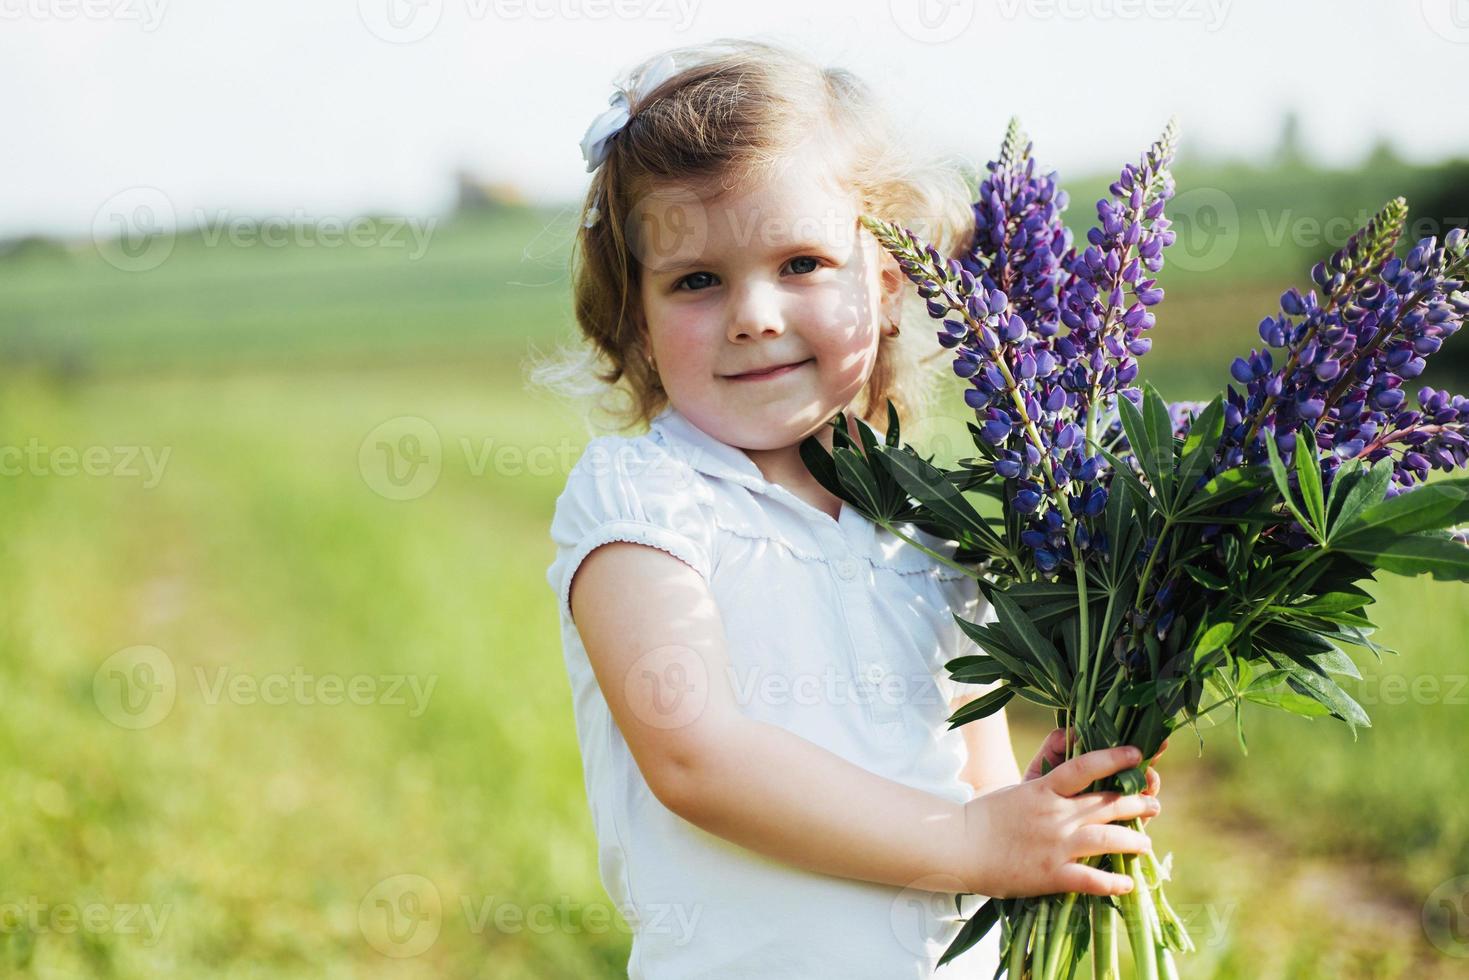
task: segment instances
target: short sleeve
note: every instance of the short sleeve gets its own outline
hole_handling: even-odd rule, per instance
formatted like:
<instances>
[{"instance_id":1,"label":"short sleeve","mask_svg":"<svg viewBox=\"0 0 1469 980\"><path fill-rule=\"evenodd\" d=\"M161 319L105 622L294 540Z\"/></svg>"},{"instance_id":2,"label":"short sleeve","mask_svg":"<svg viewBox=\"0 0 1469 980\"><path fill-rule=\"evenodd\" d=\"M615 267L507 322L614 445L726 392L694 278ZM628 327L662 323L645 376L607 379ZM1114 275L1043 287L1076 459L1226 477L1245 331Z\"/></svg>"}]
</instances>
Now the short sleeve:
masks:
<instances>
[{"instance_id":1,"label":"short sleeve","mask_svg":"<svg viewBox=\"0 0 1469 980\"><path fill-rule=\"evenodd\" d=\"M659 548L686 563L707 580L712 573L710 529L700 502L702 489L696 471L643 438L605 436L593 440L568 475L566 486L557 500L550 530L557 553L547 572L547 581L557 595L558 609L565 623L571 621L569 598L572 579L582 560L599 546L618 540Z\"/></svg>"}]
</instances>

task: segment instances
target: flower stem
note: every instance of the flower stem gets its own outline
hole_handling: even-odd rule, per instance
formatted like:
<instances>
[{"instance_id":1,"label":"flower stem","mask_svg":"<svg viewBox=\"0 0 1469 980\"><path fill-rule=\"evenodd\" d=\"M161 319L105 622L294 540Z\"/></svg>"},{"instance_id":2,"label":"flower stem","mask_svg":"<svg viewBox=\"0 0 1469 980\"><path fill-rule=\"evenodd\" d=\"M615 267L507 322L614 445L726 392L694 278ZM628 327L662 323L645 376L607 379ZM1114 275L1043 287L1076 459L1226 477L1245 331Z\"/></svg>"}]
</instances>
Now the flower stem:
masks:
<instances>
[{"instance_id":1,"label":"flower stem","mask_svg":"<svg viewBox=\"0 0 1469 980\"><path fill-rule=\"evenodd\" d=\"M1043 977L1049 980L1054 977L1059 968L1063 946L1068 945L1067 940L1070 933L1069 922L1078 894L1073 892L1066 895L1057 914L1045 957Z\"/></svg>"},{"instance_id":2,"label":"flower stem","mask_svg":"<svg viewBox=\"0 0 1469 980\"><path fill-rule=\"evenodd\" d=\"M1036 913L1035 908L1029 908L1024 914L1011 939L1007 968L1007 975L1010 980L1020 980L1024 977L1026 953Z\"/></svg>"},{"instance_id":3,"label":"flower stem","mask_svg":"<svg viewBox=\"0 0 1469 980\"><path fill-rule=\"evenodd\" d=\"M1048 926L1050 911L1050 898L1042 898L1037 916L1035 929L1034 940L1031 945L1031 971L1034 978L1041 980L1045 978L1044 969L1044 957L1050 935Z\"/></svg>"},{"instance_id":4,"label":"flower stem","mask_svg":"<svg viewBox=\"0 0 1469 980\"><path fill-rule=\"evenodd\" d=\"M1094 897L1089 901L1092 929L1092 958L1093 980L1120 980L1120 969L1116 937L1116 914L1110 905L1100 897Z\"/></svg>"},{"instance_id":5,"label":"flower stem","mask_svg":"<svg viewBox=\"0 0 1469 980\"><path fill-rule=\"evenodd\" d=\"M1120 870L1129 875L1134 883L1131 891L1119 897L1124 925L1127 933L1133 956L1135 974L1141 980L1158 980L1155 930L1150 914L1151 909L1147 884L1135 855L1119 855Z\"/></svg>"}]
</instances>

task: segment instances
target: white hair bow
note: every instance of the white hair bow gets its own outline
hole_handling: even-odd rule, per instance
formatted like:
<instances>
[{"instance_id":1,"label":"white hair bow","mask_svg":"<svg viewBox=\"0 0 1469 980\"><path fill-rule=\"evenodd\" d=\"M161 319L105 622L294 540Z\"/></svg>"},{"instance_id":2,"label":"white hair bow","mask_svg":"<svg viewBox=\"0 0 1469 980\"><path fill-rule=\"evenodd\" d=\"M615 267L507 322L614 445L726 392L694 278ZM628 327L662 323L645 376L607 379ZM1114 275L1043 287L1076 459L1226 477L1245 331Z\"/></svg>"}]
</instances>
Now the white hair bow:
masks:
<instances>
[{"instance_id":1,"label":"white hair bow","mask_svg":"<svg viewBox=\"0 0 1469 980\"><path fill-rule=\"evenodd\" d=\"M587 163L587 173L593 172L600 166L610 151L610 141L629 122L631 100L639 101L674 74L676 66L672 55L665 55L643 71L636 81L627 87L619 86L609 100L609 108L596 117L587 130L580 144L583 156ZM595 203L588 210L583 226L591 228L601 215Z\"/></svg>"}]
</instances>

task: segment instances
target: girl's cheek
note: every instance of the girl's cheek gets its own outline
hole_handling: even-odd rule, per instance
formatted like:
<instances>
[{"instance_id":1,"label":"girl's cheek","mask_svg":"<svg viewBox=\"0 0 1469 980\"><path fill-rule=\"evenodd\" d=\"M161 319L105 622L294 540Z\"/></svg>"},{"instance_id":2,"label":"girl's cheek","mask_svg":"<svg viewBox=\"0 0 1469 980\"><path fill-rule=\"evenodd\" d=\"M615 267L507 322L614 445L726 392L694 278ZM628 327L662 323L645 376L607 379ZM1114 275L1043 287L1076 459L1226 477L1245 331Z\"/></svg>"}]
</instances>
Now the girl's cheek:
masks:
<instances>
[{"instance_id":1,"label":"girl's cheek","mask_svg":"<svg viewBox=\"0 0 1469 980\"><path fill-rule=\"evenodd\" d=\"M859 290L833 290L811 305L807 312L807 322L820 325L819 334L822 346L834 353L852 354L876 347L878 325L872 310L871 297Z\"/></svg>"},{"instance_id":2,"label":"girl's cheek","mask_svg":"<svg viewBox=\"0 0 1469 980\"><path fill-rule=\"evenodd\" d=\"M655 345L665 352L663 357L671 361L675 358L681 363L691 363L698 359L696 355L703 351L706 358L718 336L719 319L714 306L707 304L678 304L663 309L654 327Z\"/></svg>"}]
</instances>

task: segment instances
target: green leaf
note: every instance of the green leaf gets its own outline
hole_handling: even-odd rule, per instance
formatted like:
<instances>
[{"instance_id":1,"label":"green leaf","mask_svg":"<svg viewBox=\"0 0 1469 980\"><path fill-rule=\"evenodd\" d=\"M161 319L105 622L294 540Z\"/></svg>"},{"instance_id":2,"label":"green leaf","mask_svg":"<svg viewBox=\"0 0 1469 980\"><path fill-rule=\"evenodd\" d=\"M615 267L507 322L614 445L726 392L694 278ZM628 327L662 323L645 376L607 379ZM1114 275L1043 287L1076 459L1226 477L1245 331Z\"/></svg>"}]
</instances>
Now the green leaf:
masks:
<instances>
[{"instance_id":1,"label":"green leaf","mask_svg":"<svg viewBox=\"0 0 1469 980\"><path fill-rule=\"evenodd\" d=\"M1262 644L1268 648L1293 655L1309 656L1333 649L1332 643L1315 632L1287 624L1277 622L1261 627L1255 634Z\"/></svg>"},{"instance_id":2,"label":"green leaf","mask_svg":"<svg viewBox=\"0 0 1469 980\"><path fill-rule=\"evenodd\" d=\"M1175 443L1172 423L1166 402L1156 388L1149 382L1144 385L1143 413L1151 445L1156 455L1155 467L1157 472L1156 485L1161 500L1172 500Z\"/></svg>"},{"instance_id":3,"label":"green leaf","mask_svg":"<svg viewBox=\"0 0 1469 980\"><path fill-rule=\"evenodd\" d=\"M1004 592L996 592L993 602L999 623L1013 636L1020 641L1031 662L1041 668L1056 686L1051 693L1057 694L1070 690L1071 680L1061 655L1050 641L1043 637L1020 607L1006 596Z\"/></svg>"},{"instance_id":4,"label":"green leaf","mask_svg":"<svg viewBox=\"0 0 1469 980\"><path fill-rule=\"evenodd\" d=\"M1314 656L1310 659L1328 673L1342 674L1351 678L1361 680L1362 676L1354 661L1340 648L1334 647L1331 651Z\"/></svg>"},{"instance_id":5,"label":"green leaf","mask_svg":"<svg viewBox=\"0 0 1469 980\"><path fill-rule=\"evenodd\" d=\"M951 678L956 682L972 684L987 684L1002 680L1010 679L1007 669L1001 662L991 656L966 656L950 661L946 666Z\"/></svg>"},{"instance_id":6,"label":"green leaf","mask_svg":"<svg viewBox=\"0 0 1469 980\"><path fill-rule=\"evenodd\" d=\"M1469 521L1469 478L1442 479L1426 484L1365 507L1351 526L1344 528L1340 535L1340 540L1350 540L1358 535L1378 531L1406 534L1439 530Z\"/></svg>"},{"instance_id":7,"label":"green leaf","mask_svg":"<svg viewBox=\"0 0 1469 980\"><path fill-rule=\"evenodd\" d=\"M1299 670L1287 678L1288 685L1299 693L1311 697L1329 709L1331 714L1345 722L1355 735L1358 727L1371 727L1370 719L1360 705L1338 685L1328 677L1305 670Z\"/></svg>"},{"instance_id":8,"label":"green leaf","mask_svg":"<svg viewBox=\"0 0 1469 980\"><path fill-rule=\"evenodd\" d=\"M1160 454L1156 444L1151 441L1149 428L1138 408L1119 391L1116 396L1119 417L1128 440L1131 457L1136 460L1155 490L1160 490L1161 484L1156 465ZM1114 470L1131 474L1131 467L1114 464Z\"/></svg>"},{"instance_id":9,"label":"green leaf","mask_svg":"<svg viewBox=\"0 0 1469 980\"><path fill-rule=\"evenodd\" d=\"M1311 518L1311 523L1306 526L1319 543L1325 540L1325 506L1317 445L1313 431L1308 427L1303 427L1297 434L1294 456L1298 486L1306 509Z\"/></svg>"},{"instance_id":10,"label":"green leaf","mask_svg":"<svg viewBox=\"0 0 1469 980\"><path fill-rule=\"evenodd\" d=\"M1194 484L1212 462L1224 428L1223 395L1215 397L1192 423L1184 443L1178 477L1178 492L1173 502L1173 509L1177 510L1186 504L1194 492Z\"/></svg>"},{"instance_id":11,"label":"green leaf","mask_svg":"<svg viewBox=\"0 0 1469 980\"><path fill-rule=\"evenodd\" d=\"M1187 506L1180 511L1180 516L1204 513L1217 506L1265 487L1269 478L1264 467L1242 466L1218 473L1207 482L1190 498Z\"/></svg>"},{"instance_id":12,"label":"green leaf","mask_svg":"<svg viewBox=\"0 0 1469 980\"><path fill-rule=\"evenodd\" d=\"M1059 580L1050 582L1040 581L1011 584L1003 590L1006 596L1023 607L1029 607L1067 597L1075 600L1077 596L1077 589L1074 583Z\"/></svg>"},{"instance_id":13,"label":"green leaf","mask_svg":"<svg viewBox=\"0 0 1469 980\"><path fill-rule=\"evenodd\" d=\"M908 451L900 449L882 449L875 452L877 462L895 482L939 519L958 531L965 532L990 546L992 550L1003 550L1002 543L978 512L942 471Z\"/></svg>"},{"instance_id":14,"label":"green leaf","mask_svg":"<svg viewBox=\"0 0 1469 980\"><path fill-rule=\"evenodd\" d=\"M1231 620L1212 625L1203 633L1194 649L1194 664L1198 663L1211 654L1223 648L1233 638L1234 624Z\"/></svg>"},{"instance_id":15,"label":"green leaf","mask_svg":"<svg viewBox=\"0 0 1469 980\"><path fill-rule=\"evenodd\" d=\"M1315 664L1305 665L1291 661L1282 661L1278 654L1266 654L1273 664L1285 672L1287 685L1299 694L1309 696L1327 708L1331 714L1347 723L1355 738L1357 727L1371 727L1370 719L1359 704Z\"/></svg>"},{"instance_id":16,"label":"green leaf","mask_svg":"<svg viewBox=\"0 0 1469 980\"><path fill-rule=\"evenodd\" d=\"M1428 573L1438 580L1469 581L1469 547L1450 537L1427 533L1403 535L1390 531L1375 530L1351 534L1332 545L1333 549L1352 555L1365 563L1394 574L1412 576Z\"/></svg>"},{"instance_id":17,"label":"green leaf","mask_svg":"<svg viewBox=\"0 0 1469 980\"><path fill-rule=\"evenodd\" d=\"M986 717L1000 710L1015 696L1015 687L1006 685L999 687L963 705L948 717L950 731L966 723Z\"/></svg>"},{"instance_id":18,"label":"green leaf","mask_svg":"<svg viewBox=\"0 0 1469 980\"><path fill-rule=\"evenodd\" d=\"M972 623L955 614L950 613L963 632L988 655L1001 663L1010 673L1015 682L1023 682L1035 685L1045 676L1043 672L1034 672L1016 652L1012 652L1002 638L1005 634L996 628L994 624L978 624Z\"/></svg>"},{"instance_id":19,"label":"green leaf","mask_svg":"<svg viewBox=\"0 0 1469 980\"><path fill-rule=\"evenodd\" d=\"M941 967L979 942L998 922L1000 914L1000 899L991 898L972 914L939 959L936 965ZM960 897L956 895L956 906Z\"/></svg>"},{"instance_id":20,"label":"green leaf","mask_svg":"<svg viewBox=\"0 0 1469 980\"><path fill-rule=\"evenodd\" d=\"M855 449L837 448L835 454L836 468L844 487L865 515L874 520L881 514L884 519L881 492L875 478L868 468L868 461Z\"/></svg>"},{"instance_id":21,"label":"green leaf","mask_svg":"<svg viewBox=\"0 0 1469 980\"><path fill-rule=\"evenodd\" d=\"M1151 513L1154 505L1151 493L1138 478L1127 461L1116 456L1106 449L1098 449L1104 458L1108 461L1114 474L1114 486L1113 490L1115 494L1115 477L1121 477L1128 492L1132 494L1138 511L1144 515ZM1121 399L1124 403L1127 399Z\"/></svg>"},{"instance_id":22,"label":"green leaf","mask_svg":"<svg viewBox=\"0 0 1469 980\"><path fill-rule=\"evenodd\" d=\"M900 444L900 423L898 413L892 399L887 399L887 412L888 422L886 434L886 445L891 448L897 448Z\"/></svg>"},{"instance_id":23,"label":"green leaf","mask_svg":"<svg viewBox=\"0 0 1469 980\"><path fill-rule=\"evenodd\" d=\"M1250 702L1283 709L1292 713L1309 718L1325 717L1331 715L1331 709L1315 699L1289 690L1285 691L1253 690L1247 692L1242 696Z\"/></svg>"},{"instance_id":24,"label":"green leaf","mask_svg":"<svg viewBox=\"0 0 1469 980\"><path fill-rule=\"evenodd\" d=\"M835 462L832 456L815 435L808 437L801 442L799 450L802 461L808 470L827 491L845 500L850 498L842 483Z\"/></svg>"},{"instance_id":25,"label":"green leaf","mask_svg":"<svg viewBox=\"0 0 1469 980\"><path fill-rule=\"evenodd\" d=\"M1349 475L1348 479L1349 485L1344 493L1339 512L1336 516L1329 543L1333 543L1341 534L1350 532L1359 514L1366 508L1382 501L1389 483L1394 466L1392 458L1385 458L1372 465L1364 465L1360 473ZM1333 488L1334 495L1337 487L1335 478Z\"/></svg>"},{"instance_id":26,"label":"green leaf","mask_svg":"<svg viewBox=\"0 0 1469 980\"><path fill-rule=\"evenodd\" d=\"M1288 610L1315 615L1320 615L1362 608L1372 601L1372 597L1364 592L1334 592L1313 597L1307 601L1283 607Z\"/></svg>"},{"instance_id":27,"label":"green leaf","mask_svg":"<svg viewBox=\"0 0 1469 980\"><path fill-rule=\"evenodd\" d=\"M1362 457L1353 457L1340 464L1333 477L1331 487L1327 497L1327 521L1329 528L1335 528L1339 522L1340 505L1353 485L1364 476Z\"/></svg>"},{"instance_id":28,"label":"green leaf","mask_svg":"<svg viewBox=\"0 0 1469 980\"><path fill-rule=\"evenodd\" d=\"M1185 564L1184 569L1185 573L1196 582L1212 590L1225 592L1228 588L1228 583L1222 578L1210 572L1191 564Z\"/></svg>"},{"instance_id":29,"label":"green leaf","mask_svg":"<svg viewBox=\"0 0 1469 980\"><path fill-rule=\"evenodd\" d=\"M1065 705L1059 701L1035 687L1016 688L1017 695L1022 699L1053 710L1065 710Z\"/></svg>"},{"instance_id":30,"label":"green leaf","mask_svg":"<svg viewBox=\"0 0 1469 980\"><path fill-rule=\"evenodd\" d=\"M1279 493L1291 512L1302 525L1309 528L1311 523L1298 507L1292 495L1286 470L1280 456L1273 437L1267 437L1264 441L1266 446L1270 465L1270 470Z\"/></svg>"}]
</instances>

